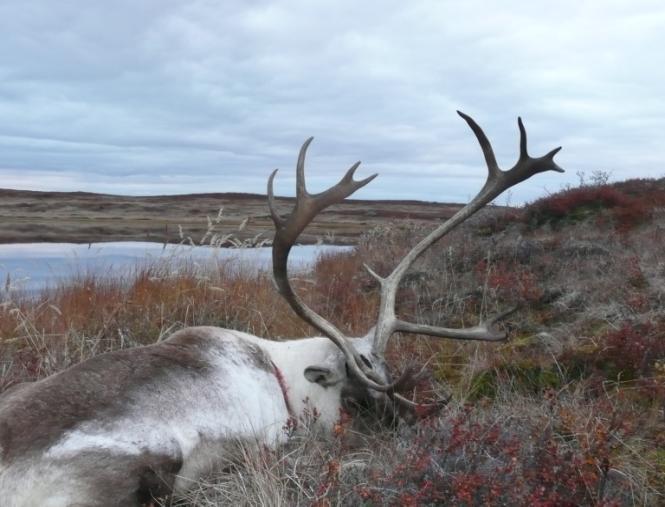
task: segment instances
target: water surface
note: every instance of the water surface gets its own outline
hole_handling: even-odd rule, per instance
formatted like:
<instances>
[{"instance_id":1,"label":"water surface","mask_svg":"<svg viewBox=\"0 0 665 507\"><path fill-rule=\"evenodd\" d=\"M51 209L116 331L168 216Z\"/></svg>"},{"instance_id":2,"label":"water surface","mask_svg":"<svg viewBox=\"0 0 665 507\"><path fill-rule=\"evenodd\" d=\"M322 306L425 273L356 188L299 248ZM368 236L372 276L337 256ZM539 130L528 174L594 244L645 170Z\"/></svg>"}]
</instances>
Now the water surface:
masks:
<instances>
[{"instance_id":1,"label":"water surface","mask_svg":"<svg viewBox=\"0 0 665 507\"><path fill-rule=\"evenodd\" d=\"M0 292L21 290L31 292L53 286L66 279L78 276L92 275L105 277L124 276L132 273L135 269L162 262L191 262L202 264L209 262L223 262L228 266L238 266L244 269L261 270L271 269L271 251L270 247L232 249L204 246L168 245L146 242L111 242L90 244L50 243L0 244ZM352 247L320 245L294 246L289 259L291 269L307 269L321 253L348 250Z\"/></svg>"}]
</instances>

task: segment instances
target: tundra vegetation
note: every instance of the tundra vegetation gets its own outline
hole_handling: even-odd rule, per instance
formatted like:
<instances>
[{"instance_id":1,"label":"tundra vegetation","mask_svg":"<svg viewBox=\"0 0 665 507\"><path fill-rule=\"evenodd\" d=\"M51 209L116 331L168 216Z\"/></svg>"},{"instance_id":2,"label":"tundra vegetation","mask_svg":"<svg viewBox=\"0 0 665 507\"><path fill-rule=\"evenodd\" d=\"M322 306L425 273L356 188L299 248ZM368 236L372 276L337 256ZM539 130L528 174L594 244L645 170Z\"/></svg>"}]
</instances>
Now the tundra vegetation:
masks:
<instances>
[{"instance_id":1,"label":"tundra vegetation","mask_svg":"<svg viewBox=\"0 0 665 507\"><path fill-rule=\"evenodd\" d=\"M396 336L387 348L386 359L397 372L425 363L428 374L412 388L411 398L425 403L449 400L442 410L416 412L416 422L387 427L357 413L357 406L342 412L332 434L318 436L301 427L285 446L275 449L240 448L224 467L198 482L185 497L168 500L170 505L427 505L447 503L458 505L660 505L664 501L665 481L665 216L665 180L635 180L614 184L593 181L549 196L518 209L485 209L429 250L410 268L397 294L397 315L412 322L459 327L476 326L479 315L492 315L514 304L520 309L504 321L515 332L503 343L460 342ZM293 314L287 303L276 297L270 274L174 262L143 267L113 279L82 275L36 296L6 293L0 308L0 392L20 382L40 379L100 353L158 342L176 330L197 324L242 330L262 337L293 337L319 334ZM402 256L430 231L402 221L367 232L353 252L322 256L311 271L291 281L306 304L350 335L363 335L374 323L380 303L380 283L361 266L367 262L378 275L386 276Z\"/></svg>"}]
</instances>

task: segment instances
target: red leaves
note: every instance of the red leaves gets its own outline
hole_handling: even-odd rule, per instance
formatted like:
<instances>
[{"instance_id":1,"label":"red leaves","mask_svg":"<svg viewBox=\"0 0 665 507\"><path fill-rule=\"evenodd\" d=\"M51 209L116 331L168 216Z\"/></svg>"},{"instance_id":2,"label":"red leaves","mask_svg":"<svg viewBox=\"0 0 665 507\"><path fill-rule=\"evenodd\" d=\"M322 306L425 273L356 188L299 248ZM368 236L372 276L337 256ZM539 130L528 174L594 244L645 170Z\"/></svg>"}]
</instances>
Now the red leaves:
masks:
<instances>
[{"instance_id":1,"label":"red leaves","mask_svg":"<svg viewBox=\"0 0 665 507\"><path fill-rule=\"evenodd\" d=\"M627 231L644 221L649 217L655 203L665 199L664 195L660 195L658 199L645 199L643 195L632 196L611 185L585 185L580 187L565 190L538 200L529 205L527 209L527 221L535 225L541 225L545 223L557 223L561 221L577 221L596 214L604 210L610 210L618 231ZM664 194L660 190L659 194Z\"/></svg>"},{"instance_id":2,"label":"red leaves","mask_svg":"<svg viewBox=\"0 0 665 507\"><path fill-rule=\"evenodd\" d=\"M610 362L629 379L636 376L647 377L654 365L657 359L665 357L665 323L649 324L624 323L619 329L606 333L602 340L603 349L598 355L597 361L604 362Z\"/></svg>"},{"instance_id":3,"label":"red leaves","mask_svg":"<svg viewBox=\"0 0 665 507\"><path fill-rule=\"evenodd\" d=\"M463 506L488 505L532 505L546 507L584 505L612 505L604 486L618 442L630 436L631 430L624 422L626 416L607 400L593 401L587 410L580 411L551 399L551 419L539 421L531 419L510 421L487 419L471 407L466 407L455 415L448 414L424 426L401 442L403 450L394 449L395 455L382 467L376 465L364 475L365 482L353 488L358 503L365 502L378 505L414 506L440 504L451 504ZM326 491L331 502L341 492L334 487L339 461L322 462L322 483L317 491Z\"/></svg>"}]
</instances>

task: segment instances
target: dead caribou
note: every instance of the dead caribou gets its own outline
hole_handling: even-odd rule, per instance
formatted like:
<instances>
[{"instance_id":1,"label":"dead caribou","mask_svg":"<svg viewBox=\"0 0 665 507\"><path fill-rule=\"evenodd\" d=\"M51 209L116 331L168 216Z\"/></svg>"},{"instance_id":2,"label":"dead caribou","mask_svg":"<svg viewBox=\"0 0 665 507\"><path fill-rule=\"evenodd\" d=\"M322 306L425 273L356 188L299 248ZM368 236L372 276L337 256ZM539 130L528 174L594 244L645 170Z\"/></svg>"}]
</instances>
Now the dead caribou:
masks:
<instances>
[{"instance_id":1,"label":"dead caribou","mask_svg":"<svg viewBox=\"0 0 665 507\"><path fill-rule=\"evenodd\" d=\"M369 400L410 408L416 405L400 392L411 379L408 373L393 381L384 357L388 341L395 332L465 340L500 341L507 336L495 326L507 313L491 317L474 328L456 329L413 323L398 318L395 311L397 287L410 266L426 249L509 188L538 173L551 170L562 172L553 159L560 147L537 159L528 156L526 133L520 118L520 156L514 167L506 172L499 169L491 145L481 128L469 116L459 113L471 128L481 146L488 169L487 181L477 196L415 246L385 279L367 268L380 285L380 310L375 327L363 338L351 338L303 303L294 291L287 275L287 258L300 233L326 207L338 203L371 181L376 175L357 181L353 177L359 163L354 164L334 187L315 195L306 190L304 171L305 157L311 138L301 147L297 165L297 197L294 211L285 219L276 212L273 193L274 171L268 181L268 203L276 231L272 250L274 279L280 293L300 317L324 336L286 341L267 340L238 331L211 327L196 327L180 330L158 344L99 355L40 381L19 385L0 396L0 497L3 507L84 505L89 506L136 506L187 488L223 458L231 443L241 439L273 447L288 438L283 428L290 419L298 420L313 406L320 415L316 423L327 429L336 422L345 390L362 391Z\"/></svg>"}]
</instances>

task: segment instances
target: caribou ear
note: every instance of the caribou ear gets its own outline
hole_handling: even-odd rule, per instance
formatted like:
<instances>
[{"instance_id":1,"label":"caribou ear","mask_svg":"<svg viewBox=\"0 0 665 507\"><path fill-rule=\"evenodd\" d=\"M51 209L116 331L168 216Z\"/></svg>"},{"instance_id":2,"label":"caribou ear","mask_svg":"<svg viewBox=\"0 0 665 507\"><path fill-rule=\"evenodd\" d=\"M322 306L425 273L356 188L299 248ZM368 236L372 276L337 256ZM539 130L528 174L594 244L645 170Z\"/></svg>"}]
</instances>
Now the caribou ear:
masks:
<instances>
[{"instance_id":1,"label":"caribou ear","mask_svg":"<svg viewBox=\"0 0 665 507\"><path fill-rule=\"evenodd\" d=\"M307 367L304 371L304 375L307 380L313 383L317 383L323 387L328 387L337 384L343 380L343 376L336 371L325 366L317 365Z\"/></svg>"}]
</instances>

